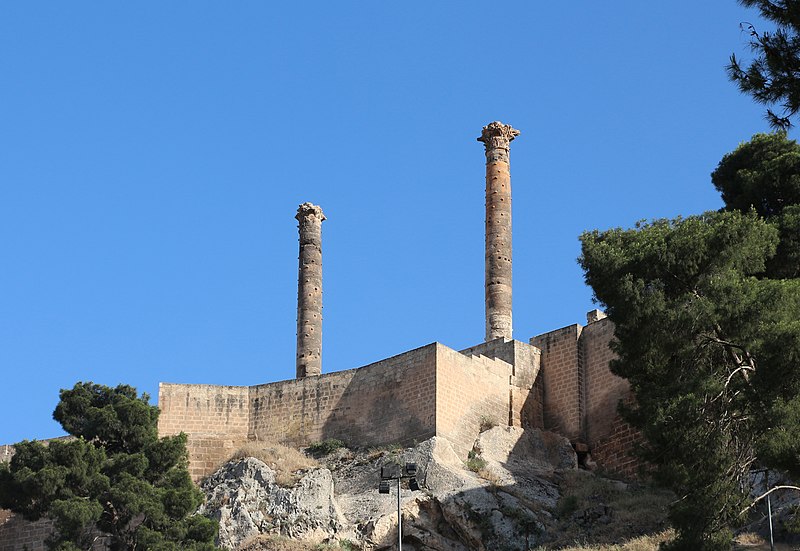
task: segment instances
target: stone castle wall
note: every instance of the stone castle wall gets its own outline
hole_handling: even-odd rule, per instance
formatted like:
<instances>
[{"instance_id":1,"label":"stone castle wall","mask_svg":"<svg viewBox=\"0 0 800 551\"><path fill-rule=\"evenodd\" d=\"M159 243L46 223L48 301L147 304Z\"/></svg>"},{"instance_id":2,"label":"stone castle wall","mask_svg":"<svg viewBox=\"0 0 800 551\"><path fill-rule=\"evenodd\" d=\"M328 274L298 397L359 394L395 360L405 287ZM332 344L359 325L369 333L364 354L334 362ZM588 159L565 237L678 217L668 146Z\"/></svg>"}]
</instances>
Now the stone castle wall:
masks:
<instances>
[{"instance_id":1,"label":"stone castle wall","mask_svg":"<svg viewBox=\"0 0 800 551\"><path fill-rule=\"evenodd\" d=\"M635 476L639 463L632 455L633 448L641 436L621 418L618 412L618 403L632 400L628 382L610 372L609 362L616 357L609 346L614 334L614 324L603 316L583 326L576 324L532 338L530 343L542 349L542 378L545 428L564 435L587 448L595 461L608 471L630 477Z\"/></svg>"},{"instance_id":2,"label":"stone castle wall","mask_svg":"<svg viewBox=\"0 0 800 551\"><path fill-rule=\"evenodd\" d=\"M191 474L195 480L212 472L246 441L266 441L301 446L331 438L363 446L377 446L393 444L411 445L437 434L449 437L463 456L470 450L482 424L489 423L543 427L542 385L535 385L539 368L539 351L526 343L499 339L460 353L436 342L361 368L248 387L170 384L161 383L159 393L160 415L159 432L164 435L187 432Z\"/></svg>"},{"instance_id":3,"label":"stone castle wall","mask_svg":"<svg viewBox=\"0 0 800 551\"><path fill-rule=\"evenodd\" d=\"M211 472L232 455L234 451L247 441L249 428L249 387L202 385L181 385L163 383L159 384L159 405L161 412L159 418L159 435L175 435L181 432L188 434L187 448L189 455L190 472L195 480Z\"/></svg>"},{"instance_id":4,"label":"stone castle wall","mask_svg":"<svg viewBox=\"0 0 800 551\"><path fill-rule=\"evenodd\" d=\"M472 447L483 423L508 425L509 415L509 378L511 371L511 365L503 360L480 355L469 356L440 345L438 351L440 361L437 364L436 411L436 434L448 437L457 453L465 458Z\"/></svg>"},{"instance_id":5,"label":"stone castle wall","mask_svg":"<svg viewBox=\"0 0 800 551\"><path fill-rule=\"evenodd\" d=\"M638 476L641 463L637 458L632 455L632 450L641 442L643 438L640 432L629 425L617 414L612 421L609 433L592 442L591 447L592 458L607 471L629 478L634 478Z\"/></svg>"},{"instance_id":6,"label":"stone castle wall","mask_svg":"<svg viewBox=\"0 0 800 551\"><path fill-rule=\"evenodd\" d=\"M614 426L618 419L617 407L620 400L625 400L630 394L630 387L626 380L615 375L609 370L609 362L616 357L608 345L613 338L614 324L606 318L589 324L582 331L580 342L582 348L585 395L585 406L586 428L584 436L588 444L604 438L613 432Z\"/></svg>"},{"instance_id":7,"label":"stone castle wall","mask_svg":"<svg viewBox=\"0 0 800 551\"><path fill-rule=\"evenodd\" d=\"M544 420L545 428L559 433L572 440L581 439L583 404L583 379L580 367L582 354L579 342L583 327L575 324L532 338L529 342L541 350L541 363L544 409Z\"/></svg>"},{"instance_id":8,"label":"stone castle wall","mask_svg":"<svg viewBox=\"0 0 800 551\"><path fill-rule=\"evenodd\" d=\"M191 475L196 480L212 472L247 441L269 441L301 446L331 438L362 446L409 445L437 434L448 437L465 457L482 425L497 424L548 429L566 436L608 470L632 475L637 462L628 453L638 435L619 418L616 405L630 396L628 383L610 372L608 365L614 356L608 345L613 337L613 323L601 317L584 326L575 324L532 338L530 344L499 338L459 352L437 342L360 368L249 387L202 385L160 384L159 403L162 411L159 423L160 434L187 433Z\"/></svg>"},{"instance_id":9,"label":"stone castle wall","mask_svg":"<svg viewBox=\"0 0 800 551\"><path fill-rule=\"evenodd\" d=\"M161 383L159 391L159 433L165 435L187 432L191 473L195 480L212 472L246 441L268 441L300 446L330 438L336 438L361 445L409 444L426 439L435 434L436 344L431 344L361 368L249 387L173 384Z\"/></svg>"},{"instance_id":10,"label":"stone castle wall","mask_svg":"<svg viewBox=\"0 0 800 551\"><path fill-rule=\"evenodd\" d=\"M434 434L436 371L435 365L437 344L431 344L360 368L293 380L251 387L251 421L250 438L256 440L277 441L300 446L330 438L336 438L352 444L386 445L395 443L408 444L426 439Z\"/></svg>"},{"instance_id":11,"label":"stone castle wall","mask_svg":"<svg viewBox=\"0 0 800 551\"><path fill-rule=\"evenodd\" d=\"M53 525L51 521L44 519L34 522L26 521L19 515L0 509L0 551L46 551L45 539L53 533Z\"/></svg>"}]
</instances>

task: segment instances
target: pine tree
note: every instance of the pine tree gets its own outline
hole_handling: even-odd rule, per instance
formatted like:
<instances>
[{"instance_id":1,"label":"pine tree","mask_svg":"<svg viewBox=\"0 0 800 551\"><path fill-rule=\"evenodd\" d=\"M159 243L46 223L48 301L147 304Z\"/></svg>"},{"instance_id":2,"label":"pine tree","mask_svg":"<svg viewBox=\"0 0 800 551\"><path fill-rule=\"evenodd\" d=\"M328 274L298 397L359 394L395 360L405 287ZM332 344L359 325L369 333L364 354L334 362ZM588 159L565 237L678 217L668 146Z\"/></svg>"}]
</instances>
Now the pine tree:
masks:
<instances>
[{"instance_id":1,"label":"pine tree","mask_svg":"<svg viewBox=\"0 0 800 551\"><path fill-rule=\"evenodd\" d=\"M734 151L724 156L717 168L711 175L713 184L722 195L726 210L737 210L745 213L753 209L779 230L780 239L776 255L768 262L766 273L769 278L800 278L800 146L796 141L788 139L785 133L778 132L773 134L757 134L748 142L742 144Z\"/></svg>"},{"instance_id":2,"label":"pine tree","mask_svg":"<svg viewBox=\"0 0 800 551\"><path fill-rule=\"evenodd\" d=\"M723 158L711 178L726 203L724 210L681 219L640 223L634 229L584 233L580 262L589 284L615 325L613 372L629 380L636 404L622 410L625 418L646 436L641 456L653 466L655 478L675 491L679 498L669 515L679 535L669 548L687 550L729 550L732 528L744 519L741 514L751 500L746 490L751 467L783 469L795 478L800 477L800 215L800 147L783 134L758 135Z\"/></svg>"},{"instance_id":3,"label":"pine tree","mask_svg":"<svg viewBox=\"0 0 800 551\"><path fill-rule=\"evenodd\" d=\"M26 441L16 445L16 453L8 465L0 466L0 506L21 514L28 520L37 520L45 516L54 521L56 532L48 544L50 549L68 551L88 548L96 537L104 537L113 551L130 549L203 551L217 549L213 544L217 529L215 521L193 514L201 502L202 494L191 481L187 468L185 435L159 438L157 432L158 407L150 405L147 394L138 395L134 388L123 384L113 388L86 382L62 391L53 416L74 439L50 441L49 445Z\"/></svg>"},{"instance_id":4,"label":"pine tree","mask_svg":"<svg viewBox=\"0 0 800 551\"><path fill-rule=\"evenodd\" d=\"M755 101L767 106L767 118L772 126L777 129L787 129L792 126L791 119L796 116L800 108L800 0L738 0L741 5L757 8L762 17L777 26L774 31L762 30L753 25L747 25L747 29L750 33L750 46L755 58L745 68L733 54L727 68L729 76L739 87L741 91L752 96ZM774 106L778 106L779 111L772 110Z\"/></svg>"}]
</instances>

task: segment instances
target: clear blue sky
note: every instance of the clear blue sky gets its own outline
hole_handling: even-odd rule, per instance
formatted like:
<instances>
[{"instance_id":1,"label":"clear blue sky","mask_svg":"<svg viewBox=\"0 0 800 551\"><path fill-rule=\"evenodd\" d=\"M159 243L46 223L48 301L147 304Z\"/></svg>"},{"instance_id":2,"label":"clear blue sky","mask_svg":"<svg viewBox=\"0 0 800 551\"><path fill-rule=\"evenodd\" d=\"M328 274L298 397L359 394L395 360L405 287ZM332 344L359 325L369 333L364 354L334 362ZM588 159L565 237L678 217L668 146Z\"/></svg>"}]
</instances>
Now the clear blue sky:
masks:
<instances>
[{"instance_id":1,"label":"clear blue sky","mask_svg":"<svg viewBox=\"0 0 800 551\"><path fill-rule=\"evenodd\" d=\"M767 127L760 108L728 82L723 69L731 53L748 54L739 22L759 20L732 0L509 2L206 2L4 2L0 12L0 444L62 434L51 416L60 389L85 379L113 386L123 381L156 396L159 381L247 385L294 377L297 253L296 207L307 200L324 208L324 372L357 367L435 341L457 349L480 343L484 332L483 291L484 156L477 138L483 125L498 119L522 130L511 151L514 204L514 330L519 340L579 321L594 307L576 260L582 230L633 225L636 220L692 214L721 206L708 177L723 154Z\"/></svg>"}]
</instances>

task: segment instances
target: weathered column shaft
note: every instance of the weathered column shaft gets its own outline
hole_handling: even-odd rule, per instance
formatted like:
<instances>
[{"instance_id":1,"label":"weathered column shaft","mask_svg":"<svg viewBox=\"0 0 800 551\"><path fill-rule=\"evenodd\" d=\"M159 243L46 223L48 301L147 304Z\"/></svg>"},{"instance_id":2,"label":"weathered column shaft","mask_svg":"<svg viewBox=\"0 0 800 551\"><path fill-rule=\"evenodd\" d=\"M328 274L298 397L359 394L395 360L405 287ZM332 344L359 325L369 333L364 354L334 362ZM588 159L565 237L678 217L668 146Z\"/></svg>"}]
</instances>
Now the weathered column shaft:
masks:
<instances>
[{"instance_id":1,"label":"weathered column shaft","mask_svg":"<svg viewBox=\"0 0 800 551\"><path fill-rule=\"evenodd\" d=\"M304 203L299 206L296 218L299 223L299 254L296 370L297 378L321 374L322 330L322 266L321 223L326 219L320 207L309 203Z\"/></svg>"},{"instance_id":2,"label":"weathered column shaft","mask_svg":"<svg viewBox=\"0 0 800 551\"><path fill-rule=\"evenodd\" d=\"M484 142L486 157L486 206L485 293L486 315L486 340L489 341L500 337L512 339L512 210L509 156L510 142L518 135L519 131L499 122L493 122L484 127L478 141Z\"/></svg>"}]
</instances>

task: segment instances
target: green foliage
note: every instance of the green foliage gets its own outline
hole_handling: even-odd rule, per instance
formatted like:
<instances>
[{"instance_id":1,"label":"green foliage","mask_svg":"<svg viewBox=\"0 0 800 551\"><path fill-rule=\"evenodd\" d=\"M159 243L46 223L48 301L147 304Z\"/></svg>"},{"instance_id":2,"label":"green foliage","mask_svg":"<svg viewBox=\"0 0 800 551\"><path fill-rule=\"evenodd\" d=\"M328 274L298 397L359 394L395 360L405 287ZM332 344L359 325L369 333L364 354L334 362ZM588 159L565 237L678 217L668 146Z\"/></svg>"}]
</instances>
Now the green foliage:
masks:
<instances>
[{"instance_id":1,"label":"green foliage","mask_svg":"<svg viewBox=\"0 0 800 551\"><path fill-rule=\"evenodd\" d=\"M744 213L754 210L779 230L780 242L775 256L767 262L766 273L771 278L800 278L800 146L793 140L789 140L784 133L770 134L757 134L748 142L742 144L734 151L725 155L712 175L712 182L721 194L728 210L737 210Z\"/></svg>"},{"instance_id":2,"label":"green foliage","mask_svg":"<svg viewBox=\"0 0 800 551\"><path fill-rule=\"evenodd\" d=\"M778 230L780 235L780 242L775 257L769 261L767 273L773 278L800 278L800 204L785 207L781 214L773 218L772 222Z\"/></svg>"},{"instance_id":3,"label":"green foliage","mask_svg":"<svg viewBox=\"0 0 800 551\"><path fill-rule=\"evenodd\" d=\"M742 143L732 152L725 155L712 175L712 182L721 195L728 209L748 212L751 208L766 218L778 215L788 206L800 204L800 146L781 132L770 134L755 134L749 142Z\"/></svg>"},{"instance_id":4,"label":"green foliage","mask_svg":"<svg viewBox=\"0 0 800 551\"><path fill-rule=\"evenodd\" d=\"M339 449L346 447L346 444L340 440L332 438L319 442L313 443L305 450L311 455L318 458L326 456Z\"/></svg>"},{"instance_id":5,"label":"green foliage","mask_svg":"<svg viewBox=\"0 0 800 551\"><path fill-rule=\"evenodd\" d=\"M469 470L477 473L486 467L487 463L483 458L481 458L475 450L471 450L468 454L468 458L465 462L465 467Z\"/></svg>"},{"instance_id":6,"label":"green foliage","mask_svg":"<svg viewBox=\"0 0 800 551\"><path fill-rule=\"evenodd\" d=\"M670 510L670 518L679 532L669 549L713 550L730 548L730 527L736 525L747 496L742 492L750 466L758 461L800 472L799 408L800 374L800 280L777 280L762 277L779 241L779 230L752 211L745 214L737 211L642 223L632 230L617 229L583 234L581 263L588 283L615 324L613 372L629 380L637 403L622 410L627 420L642 431L647 441L641 455L655 467L654 476L680 497Z\"/></svg>"},{"instance_id":7,"label":"green foliage","mask_svg":"<svg viewBox=\"0 0 800 551\"><path fill-rule=\"evenodd\" d=\"M78 383L71 389L61 389L60 400L53 414L53 418L61 424L65 431L72 435L100 445L110 454L121 452L131 453L142 449L157 438L157 421L159 412L158 408L150 405L148 395L137 396L136 389L127 385L119 385L114 389L90 383Z\"/></svg>"},{"instance_id":8,"label":"green foliage","mask_svg":"<svg viewBox=\"0 0 800 551\"><path fill-rule=\"evenodd\" d=\"M16 446L16 452L9 465L0 469L0 506L13 510L32 520L47 516L53 520L58 530L53 540L48 542L50 549L86 549L98 531L107 534L112 551L127 549L204 551L215 549L216 523L206 518L192 515L202 501L202 494L191 481L187 468L185 434L158 439L157 430L158 408L149 404L147 395L137 396L135 389L126 385L111 388L91 383L77 383L73 389L62 391L53 417L76 439L52 441L46 446L38 442L22 442Z\"/></svg>"},{"instance_id":9,"label":"green foliage","mask_svg":"<svg viewBox=\"0 0 800 551\"><path fill-rule=\"evenodd\" d=\"M755 56L745 68L733 54L727 68L730 79L736 83L742 92L750 95L757 102L767 106L767 119L775 129L787 129L792 126L791 119L800 111L800 81L797 76L800 69L800 4L795 0L738 0L741 5L757 8L763 18L775 24L775 31L764 31L748 24L747 29L750 33L750 47ZM776 113L772 108L777 105L781 113Z\"/></svg>"},{"instance_id":10,"label":"green foliage","mask_svg":"<svg viewBox=\"0 0 800 551\"><path fill-rule=\"evenodd\" d=\"M568 496L562 496L559 500L556 507L556 515L560 518L566 518L577 510L579 504L578 497L574 495L570 495Z\"/></svg>"}]
</instances>

